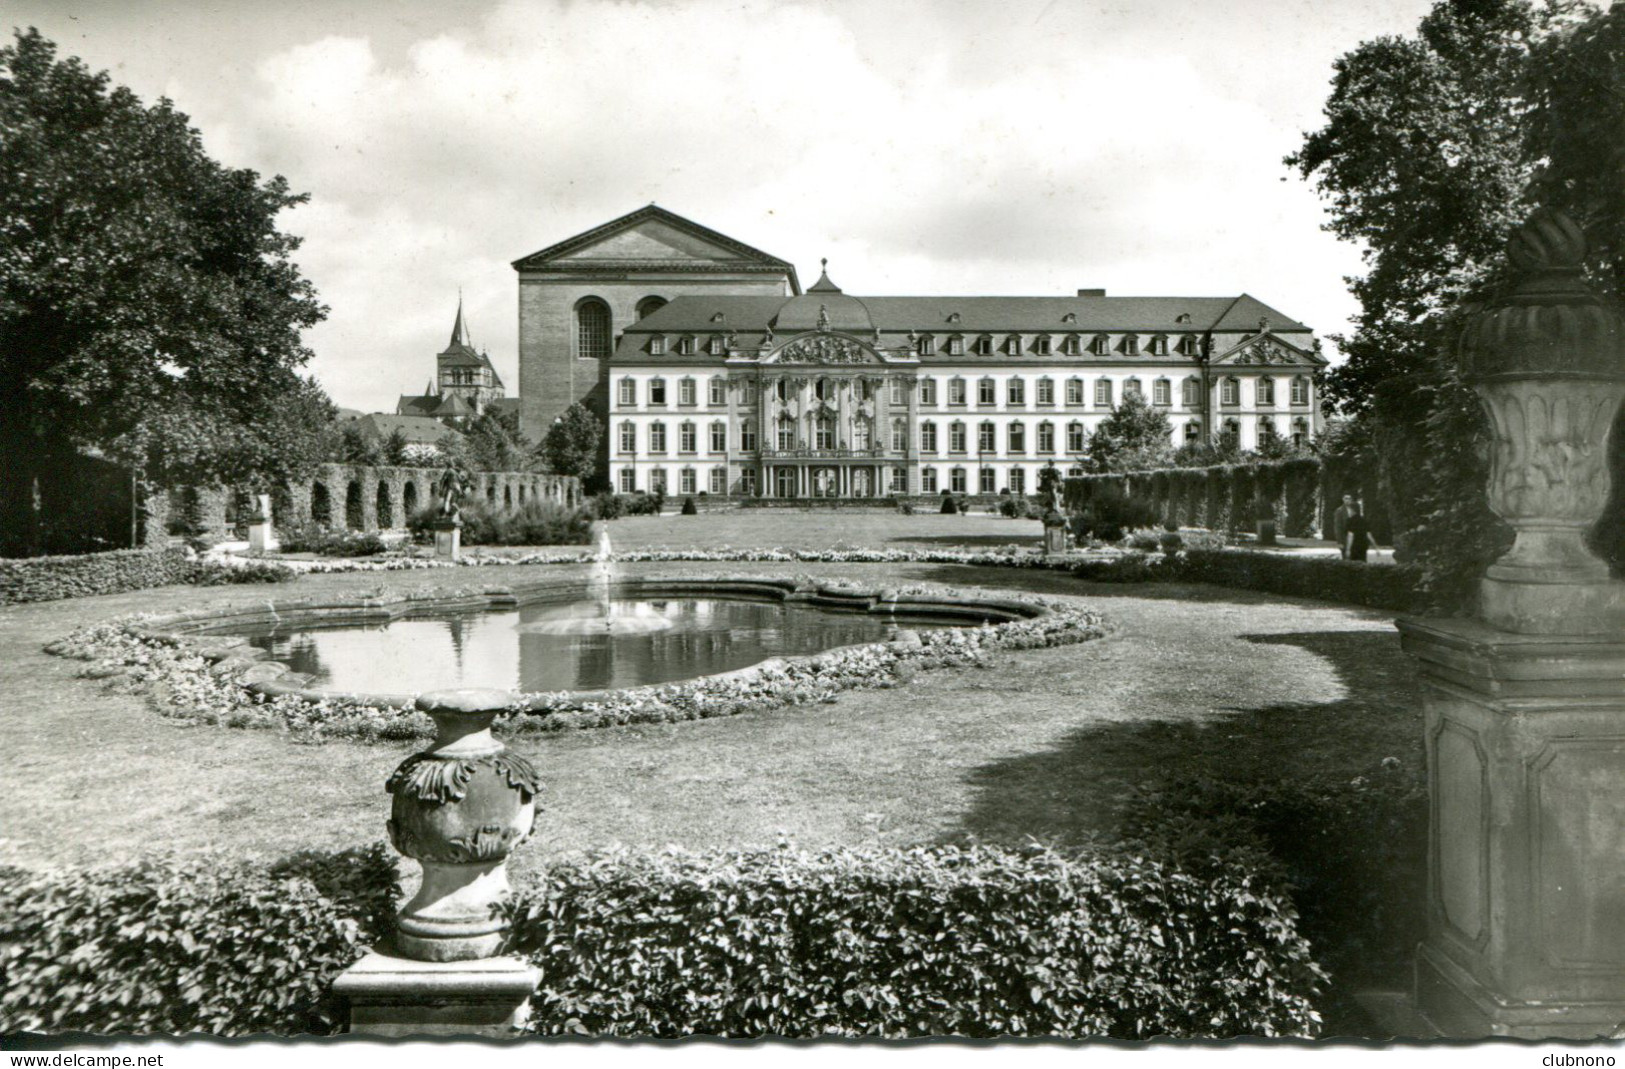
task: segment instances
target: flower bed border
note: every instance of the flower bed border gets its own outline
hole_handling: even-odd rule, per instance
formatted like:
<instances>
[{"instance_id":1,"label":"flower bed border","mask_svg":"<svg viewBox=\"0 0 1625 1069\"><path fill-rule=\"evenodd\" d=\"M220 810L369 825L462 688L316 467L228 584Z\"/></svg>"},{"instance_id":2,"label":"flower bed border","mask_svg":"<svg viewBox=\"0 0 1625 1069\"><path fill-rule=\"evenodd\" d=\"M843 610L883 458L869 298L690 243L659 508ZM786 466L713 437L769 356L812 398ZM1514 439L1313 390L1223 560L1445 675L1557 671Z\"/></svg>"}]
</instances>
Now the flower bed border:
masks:
<instances>
[{"instance_id":1,"label":"flower bed border","mask_svg":"<svg viewBox=\"0 0 1625 1069\"><path fill-rule=\"evenodd\" d=\"M895 640L838 647L815 654L768 660L746 668L675 683L602 691L518 694L496 725L510 734L699 719L834 699L841 689L897 686L920 669L975 664L990 650L1046 647L1092 640L1106 633L1097 614L1036 599L948 596L916 587L900 590L773 577L623 579L614 589L645 596L762 596L881 612L969 611L1004 622L981 627L905 632ZM129 678L155 695L162 713L182 720L291 731L305 737L416 738L433 736L432 723L412 706L415 696L344 693L311 688L280 678L291 673L240 638L209 636L208 630L299 617L321 619L390 619L409 614L461 608L479 609L583 594L584 582L541 581L512 587L425 590L387 597L312 598L116 621L82 630L46 648L50 652L97 662L85 675Z\"/></svg>"}]
</instances>

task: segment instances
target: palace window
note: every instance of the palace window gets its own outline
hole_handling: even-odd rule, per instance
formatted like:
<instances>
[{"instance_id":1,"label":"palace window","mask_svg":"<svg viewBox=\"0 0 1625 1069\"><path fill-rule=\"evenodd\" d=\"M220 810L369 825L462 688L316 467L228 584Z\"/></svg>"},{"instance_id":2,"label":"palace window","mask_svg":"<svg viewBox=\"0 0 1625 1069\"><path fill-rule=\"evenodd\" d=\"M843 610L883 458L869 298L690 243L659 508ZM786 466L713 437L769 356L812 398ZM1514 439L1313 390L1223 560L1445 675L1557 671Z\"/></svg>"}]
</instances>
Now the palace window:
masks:
<instances>
[{"instance_id":1,"label":"palace window","mask_svg":"<svg viewBox=\"0 0 1625 1069\"><path fill-rule=\"evenodd\" d=\"M727 449L727 423L720 421L715 421L710 424L709 443L709 451L713 453L725 453Z\"/></svg>"},{"instance_id":2,"label":"palace window","mask_svg":"<svg viewBox=\"0 0 1625 1069\"><path fill-rule=\"evenodd\" d=\"M1171 406L1171 381L1165 378L1157 378L1153 384L1153 403L1160 406Z\"/></svg>"},{"instance_id":3,"label":"palace window","mask_svg":"<svg viewBox=\"0 0 1625 1069\"><path fill-rule=\"evenodd\" d=\"M1063 341L1062 348L1063 353L1069 355L1081 355L1081 342L1079 336L1075 334L1068 334Z\"/></svg>"},{"instance_id":4,"label":"palace window","mask_svg":"<svg viewBox=\"0 0 1625 1069\"><path fill-rule=\"evenodd\" d=\"M620 471L619 476L620 492L629 494L635 492L635 470L629 466Z\"/></svg>"},{"instance_id":5,"label":"palace window","mask_svg":"<svg viewBox=\"0 0 1625 1069\"><path fill-rule=\"evenodd\" d=\"M1277 438L1278 434L1273 419L1266 416L1259 419L1258 428L1258 442L1261 447Z\"/></svg>"},{"instance_id":6,"label":"palace window","mask_svg":"<svg viewBox=\"0 0 1625 1069\"><path fill-rule=\"evenodd\" d=\"M726 355L726 342L724 336L720 335L712 335L709 342L709 350L712 355L717 356L722 356Z\"/></svg>"},{"instance_id":7,"label":"palace window","mask_svg":"<svg viewBox=\"0 0 1625 1069\"><path fill-rule=\"evenodd\" d=\"M1052 341L1051 336L1047 335L1039 335L1036 341L1036 351L1038 355L1051 355L1052 351Z\"/></svg>"},{"instance_id":8,"label":"palace window","mask_svg":"<svg viewBox=\"0 0 1625 1069\"><path fill-rule=\"evenodd\" d=\"M921 493L932 494L938 493L938 471L934 468L923 468L921 472Z\"/></svg>"},{"instance_id":9,"label":"palace window","mask_svg":"<svg viewBox=\"0 0 1625 1069\"><path fill-rule=\"evenodd\" d=\"M1092 339L1091 346L1091 352L1095 355L1102 356L1109 355L1111 351L1111 343L1109 335L1105 334L1098 334Z\"/></svg>"},{"instance_id":10,"label":"palace window","mask_svg":"<svg viewBox=\"0 0 1625 1069\"><path fill-rule=\"evenodd\" d=\"M982 378L978 384L978 405L984 407L989 407L996 404L996 384L992 378Z\"/></svg>"},{"instance_id":11,"label":"palace window","mask_svg":"<svg viewBox=\"0 0 1625 1069\"><path fill-rule=\"evenodd\" d=\"M1012 454L1022 454L1026 452L1025 426L1021 421L1011 422L1008 428L1008 451Z\"/></svg>"},{"instance_id":12,"label":"palace window","mask_svg":"<svg viewBox=\"0 0 1625 1069\"><path fill-rule=\"evenodd\" d=\"M1200 440L1201 433L1200 422L1192 420L1185 425L1184 434L1185 441L1188 443L1194 443Z\"/></svg>"},{"instance_id":13,"label":"palace window","mask_svg":"<svg viewBox=\"0 0 1625 1069\"><path fill-rule=\"evenodd\" d=\"M609 307L601 299L589 297L578 303L575 308L576 330L576 357L584 359L606 359L610 354L611 321Z\"/></svg>"},{"instance_id":14,"label":"palace window","mask_svg":"<svg viewBox=\"0 0 1625 1069\"><path fill-rule=\"evenodd\" d=\"M679 492L686 495L690 495L696 493L696 470L688 466L680 470L679 485Z\"/></svg>"},{"instance_id":15,"label":"palace window","mask_svg":"<svg viewBox=\"0 0 1625 1069\"><path fill-rule=\"evenodd\" d=\"M796 448L796 430L794 421L789 416L781 416L777 422L776 432L777 450L788 451Z\"/></svg>"},{"instance_id":16,"label":"palace window","mask_svg":"<svg viewBox=\"0 0 1625 1069\"><path fill-rule=\"evenodd\" d=\"M1255 391L1256 405L1262 407L1273 407L1275 403L1275 383L1272 377L1259 377L1255 382Z\"/></svg>"},{"instance_id":17,"label":"palace window","mask_svg":"<svg viewBox=\"0 0 1625 1069\"><path fill-rule=\"evenodd\" d=\"M649 425L649 452L653 454L664 454L666 450L666 427L664 423L656 422Z\"/></svg>"},{"instance_id":18,"label":"palace window","mask_svg":"<svg viewBox=\"0 0 1625 1069\"><path fill-rule=\"evenodd\" d=\"M964 340L962 336L957 334L950 337L948 343L948 353L952 356L959 356L964 355Z\"/></svg>"},{"instance_id":19,"label":"palace window","mask_svg":"<svg viewBox=\"0 0 1625 1069\"><path fill-rule=\"evenodd\" d=\"M636 381L631 378L622 378L618 383L618 404L623 407L634 407L636 403Z\"/></svg>"},{"instance_id":20,"label":"palace window","mask_svg":"<svg viewBox=\"0 0 1625 1069\"><path fill-rule=\"evenodd\" d=\"M1095 393L1094 402L1097 407L1110 407L1113 403L1113 392L1111 379L1101 378L1095 381Z\"/></svg>"},{"instance_id":21,"label":"palace window","mask_svg":"<svg viewBox=\"0 0 1625 1069\"><path fill-rule=\"evenodd\" d=\"M935 453L938 447L937 442L937 426L933 421L920 424L920 451L927 453Z\"/></svg>"},{"instance_id":22,"label":"palace window","mask_svg":"<svg viewBox=\"0 0 1625 1069\"><path fill-rule=\"evenodd\" d=\"M825 401L833 400L834 394L834 388L832 384L828 379L821 378L815 381L814 392L815 396L818 400Z\"/></svg>"},{"instance_id":23,"label":"palace window","mask_svg":"<svg viewBox=\"0 0 1625 1069\"><path fill-rule=\"evenodd\" d=\"M993 468L984 467L979 470L979 491L983 494L995 494L997 489L996 480L996 472Z\"/></svg>"},{"instance_id":24,"label":"palace window","mask_svg":"<svg viewBox=\"0 0 1625 1069\"><path fill-rule=\"evenodd\" d=\"M648 381L648 403L652 406L663 406L667 403L665 379L655 378Z\"/></svg>"},{"instance_id":25,"label":"palace window","mask_svg":"<svg viewBox=\"0 0 1625 1069\"><path fill-rule=\"evenodd\" d=\"M1044 421L1038 425L1038 452L1042 454L1052 454L1056 451L1055 428L1052 422Z\"/></svg>"},{"instance_id":26,"label":"palace window","mask_svg":"<svg viewBox=\"0 0 1625 1069\"><path fill-rule=\"evenodd\" d=\"M666 342L663 335L654 335L649 342L649 352L653 355L664 355L666 350Z\"/></svg>"},{"instance_id":27,"label":"palace window","mask_svg":"<svg viewBox=\"0 0 1625 1069\"><path fill-rule=\"evenodd\" d=\"M935 406L937 402L937 385L935 379L925 378L919 381L920 406Z\"/></svg>"},{"instance_id":28,"label":"palace window","mask_svg":"<svg viewBox=\"0 0 1625 1069\"><path fill-rule=\"evenodd\" d=\"M1012 406L1025 406L1025 383L1020 377L1013 377L1007 381L1007 403Z\"/></svg>"},{"instance_id":29,"label":"palace window","mask_svg":"<svg viewBox=\"0 0 1625 1069\"><path fill-rule=\"evenodd\" d=\"M709 476L709 490L712 495L725 495L727 491L727 469L722 467L712 467Z\"/></svg>"},{"instance_id":30,"label":"palace window","mask_svg":"<svg viewBox=\"0 0 1625 1069\"><path fill-rule=\"evenodd\" d=\"M962 494L966 493L966 470L961 467L955 467L950 474L950 488L953 493Z\"/></svg>"},{"instance_id":31,"label":"palace window","mask_svg":"<svg viewBox=\"0 0 1625 1069\"><path fill-rule=\"evenodd\" d=\"M667 471L663 468L655 468L650 471L650 492L657 495L664 495L667 491Z\"/></svg>"},{"instance_id":32,"label":"palace window","mask_svg":"<svg viewBox=\"0 0 1625 1069\"><path fill-rule=\"evenodd\" d=\"M661 308L667 303L663 298L656 296L648 296L638 302L636 309L637 318L641 320Z\"/></svg>"},{"instance_id":33,"label":"palace window","mask_svg":"<svg viewBox=\"0 0 1625 1069\"><path fill-rule=\"evenodd\" d=\"M1226 377L1221 384L1221 404L1228 406L1235 406L1240 404L1240 380L1234 377Z\"/></svg>"},{"instance_id":34,"label":"palace window","mask_svg":"<svg viewBox=\"0 0 1625 1069\"><path fill-rule=\"evenodd\" d=\"M1169 350L1168 339L1166 335L1158 334L1151 339L1150 348L1151 355L1164 356L1169 354Z\"/></svg>"},{"instance_id":35,"label":"palace window","mask_svg":"<svg viewBox=\"0 0 1625 1069\"><path fill-rule=\"evenodd\" d=\"M933 336L929 334L925 334L920 336L917 340L916 345L916 352L918 356L929 356L933 354L935 350L935 341Z\"/></svg>"},{"instance_id":36,"label":"palace window","mask_svg":"<svg viewBox=\"0 0 1625 1069\"><path fill-rule=\"evenodd\" d=\"M1302 448L1307 445L1309 436L1309 425L1308 421L1300 418L1293 421L1292 444L1297 448Z\"/></svg>"},{"instance_id":37,"label":"palace window","mask_svg":"<svg viewBox=\"0 0 1625 1069\"><path fill-rule=\"evenodd\" d=\"M1086 435L1084 425L1080 422L1074 421L1067 424L1067 451L1071 453L1083 453L1086 449Z\"/></svg>"},{"instance_id":38,"label":"palace window","mask_svg":"<svg viewBox=\"0 0 1625 1069\"><path fill-rule=\"evenodd\" d=\"M740 471L739 487L742 494L749 496L755 496L757 489L756 470L752 468L747 468Z\"/></svg>"},{"instance_id":39,"label":"palace window","mask_svg":"<svg viewBox=\"0 0 1625 1069\"><path fill-rule=\"evenodd\" d=\"M679 339L678 346L678 354L686 356L690 356L695 354L696 350L695 338L691 335L684 335Z\"/></svg>"},{"instance_id":40,"label":"palace window","mask_svg":"<svg viewBox=\"0 0 1625 1069\"><path fill-rule=\"evenodd\" d=\"M1025 484L1025 470L1018 467L1011 470L1009 474L1009 488L1014 495L1024 495L1026 491Z\"/></svg>"},{"instance_id":41,"label":"palace window","mask_svg":"<svg viewBox=\"0 0 1625 1069\"><path fill-rule=\"evenodd\" d=\"M776 399L781 402L787 402L790 398L790 389L788 381L784 379L778 379L774 385L774 390Z\"/></svg>"},{"instance_id":42,"label":"palace window","mask_svg":"<svg viewBox=\"0 0 1625 1069\"><path fill-rule=\"evenodd\" d=\"M996 432L995 425L990 421L983 421L978 428L978 448L980 453L991 453L996 451Z\"/></svg>"},{"instance_id":43,"label":"palace window","mask_svg":"<svg viewBox=\"0 0 1625 1069\"><path fill-rule=\"evenodd\" d=\"M994 344L991 335L983 334L977 338L974 347L974 351L979 355L992 355L994 348Z\"/></svg>"},{"instance_id":44,"label":"palace window","mask_svg":"<svg viewBox=\"0 0 1625 1069\"><path fill-rule=\"evenodd\" d=\"M741 425L740 432L740 448L742 452L753 453L758 449L757 432L755 425Z\"/></svg>"},{"instance_id":45,"label":"palace window","mask_svg":"<svg viewBox=\"0 0 1625 1069\"><path fill-rule=\"evenodd\" d=\"M1130 377L1123 382L1123 395L1125 400L1129 397L1143 397L1142 388L1140 380L1136 377Z\"/></svg>"},{"instance_id":46,"label":"palace window","mask_svg":"<svg viewBox=\"0 0 1625 1069\"><path fill-rule=\"evenodd\" d=\"M906 420L897 419L892 421L891 448L893 452L906 452L908 444L908 432Z\"/></svg>"},{"instance_id":47,"label":"palace window","mask_svg":"<svg viewBox=\"0 0 1625 1069\"><path fill-rule=\"evenodd\" d=\"M950 453L962 454L967 452L967 439L966 424L956 421L950 425Z\"/></svg>"},{"instance_id":48,"label":"palace window","mask_svg":"<svg viewBox=\"0 0 1625 1069\"><path fill-rule=\"evenodd\" d=\"M1007 340L1007 350L1010 355L1017 356L1021 355L1023 351L1023 340L1021 334L1011 334Z\"/></svg>"},{"instance_id":49,"label":"palace window","mask_svg":"<svg viewBox=\"0 0 1625 1069\"><path fill-rule=\"evenodd\" d=\"M678 400L680 406L695 406L697 397L696 383L694 379L686 377L678 381Z\"/></svg>"},{"instance_id":50,"label":"palace window","mask_svg":"<svg viewBox=\"0 0 1625 1069\"><path fill-rule=\"evenodd\" d=\"M620 424L619 431L619 452L631 454L636 452L636 425L629 420Z\"/></svg>"},{"instance_id":51,"label":"palace window","mask_svg":"<svg viewBox=\"0 0 1625 1069\"><path fill-rule=\"evenodd\" d=\"M831 417L826 415L816 419L814 428L815 448L821 450L835 449L835 420Z\"/></svg>"},{"instance_id":52,"label":"palace window","mask_svg":"<svg viewBox=\"0 0 1625 1069\"><path fill-rule=\"evenodd\" d=\"M891 468L890 492L894 494L902 494L907 492L907 468Z\"/></svg>"},{"instance_id":53,"label":"palace window","mask_svg":"<svg viewBox=\"0 0 1625 1069\"><path fill-rule=\"evenodd\" d=\"M1239 448L1240 436L1240 424L1238 420L1231 418L1224 421L1221 433L1221 440L1230 448Z\"/></svg>"},{"instance_id":54,"label":"palace window","mask_svg":"<svg viewBox=\"0 0 1625 1069\"><path fill-rule=\"evenodd\" d=\"M1072 378L1066 382L1066 404L1074 406L1082 406L1085 402L1084 383L1082 379Z\"/></svg>"},{"instance_id":55,"label":"palace window","mask_svg":"<svg viewBox=\"0 0 1625 1069\"><path fill-rule=\"evenodd\" d=\"M1186 377L1182 383L1182 402L1184 406L1191 408L1199 407L1201 400L1201 384L1199 379L1195 377Z\"/></svg>"},{"instance_id":56,"label":"palace window","mask_svg":"<svg viewBox=\"0 0 1625 1069\"><path fill-rule=\"evenodd\" d=\"M961 378L956 378L949 381L948 401L950 406L965 406L967 402L967 388L965 380Z\"/></svg>"},{"instance_id":57,"label":"palace window","mask_svg":"<svg viewBox=\"0 0 1625 1069\"><path fill-rule=\"evenodd\" d=\"M901 406L906 404L906 383L901 379L892 379L889 387L890 395L890 403L895 406Z\"/></svg>"},{"instance_id":58,"label":"palace window","mask_svg":"<svg viewBox=\"0 0 1625 1069\"><path fill-rule=\"evenodd\" d=\"M1129 334L1124 336L1122 350L1125 355L1136 356L1140 354L1140 347L1138 335L1133 334Z\"/></svg>"},{"instance_id":59,"label":"palace window","mask_svg":"<svg viewBox=\"0 0 1625 1069\"><path fill-rule=\"evenodd\" d=\"M1037 404L1041 406L1052 406L1055 402L1055 394L1054 381L1047 377L1038 379L1036 386L1036 396Z\"/></svg>"},{"instance_id":60,"label":"palace window","mask_svg":"<svg viewBox=\"0 0 1625 1069\"><path fill-rule=\"evenodd\" d=\"M1310 382L1307 377L1299 376L1291 379L1291 405L1300 406L1309 404L1309 388Z\"/></svg>"},{"instance_id":61,"label":"palace window","mask_svg":"<svg viewBox=\"0 0 1625 1069\"><path fill-rule=\"evenodd\" d=\"M710 406L719 407L726 405L727 401L726 395L727 379L717 376L708 380L708 399Z\"/></svg>"},{"instance_id":62,"label":"palace window","mask_svg":"<svg viewBox=\"0 0 1625 1069\"><path fill-rule=\"evenodd\" d=\"M875 395L875 383L868 379L858 379L856 386L857 394L860 400L867 401L873 399Z\"/></svg>"},{"instance_id":63,"label":"palace window","mask_svg":"<svg viewBox=\"0 0 1625 1069\"><path fill-rule=\"evenodd\" d=\"M859 418L853 424L851 434L851 447L856 450L868 450L872 446L871 433L871 424L867 419ZM833 448L833 445L821 447L822 448Z\"/></svg>"}]
</instances>

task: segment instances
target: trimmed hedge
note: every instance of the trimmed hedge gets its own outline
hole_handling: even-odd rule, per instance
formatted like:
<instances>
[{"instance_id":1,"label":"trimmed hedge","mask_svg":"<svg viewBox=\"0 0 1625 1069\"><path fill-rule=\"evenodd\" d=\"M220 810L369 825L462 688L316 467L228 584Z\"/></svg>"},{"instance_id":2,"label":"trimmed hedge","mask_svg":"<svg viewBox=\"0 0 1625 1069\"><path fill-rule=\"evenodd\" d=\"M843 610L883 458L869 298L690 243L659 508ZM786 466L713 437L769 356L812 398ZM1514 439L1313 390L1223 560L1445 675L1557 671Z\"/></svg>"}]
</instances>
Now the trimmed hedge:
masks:
<instances>
[{"instance_id":1,"label":"trimmed hedge","mask_svg":"<svg viewBox=\"0 0 1625 1069\"><path fill-rule=\"evenodd\" d=\"M733 1037L1107 1036L1117 1038L1314 1035L1320 1021L1311 1004L1323 981L1284 892L1261 879L1240 859L1207 861L1189 870L1124 851L1071 859L1038 850L932 847L909 849L838 849L812 855L784 849L717 853L611 854L557 864L513 903L513 945L543 972L529 1027L539 1033L669 1038L697 1034Z\"/></svg>"},{"instance_id":2,"label":"trimmed hedge","mask_svg":"<svg viewBox=\"0 0 1625 1069\"><path fill-rule=\"evenodd\" d=\"M99 553L0 560L0 604L18 604L124 592L196 581L203 566L179 549L131 549ZM247 581L264 581L264 574L252 577Z\"/></svg>"},{"instance_id":3,"label":"trimmed hedge","mask_svg":"<svg viewBox=\"0 0 1625 1069\"><path fill-rule=\"evenodd\" d=\"M1163 582L1201 583L1406 612L1420 612L1438 608L1421 585L1421 569L1401 564L1375 565L1327 557L1310 557L1246 550L1189 548L1173 556L1130 555L1108 560L1087 560L1068 565L1073 575L1086 581L1116 583Z\"/></svg>"},{"instance_id":4,"label":"trimmed hedge","mask_svg":"<svg viewBox=\"0 0 1625 1069\"><path fill-rule=\"evenodd\" d=\"M15 868L0 870L0 1030L189 1033L239 1036L262 1032L332 1034L343 1030L346 1013L330 992L331 980L388 931L397 892L395 862L383 844L345 852L299 854L271 866L173 860L144 862L118 868L37 873Z\"/></svg>"}]
</instances>

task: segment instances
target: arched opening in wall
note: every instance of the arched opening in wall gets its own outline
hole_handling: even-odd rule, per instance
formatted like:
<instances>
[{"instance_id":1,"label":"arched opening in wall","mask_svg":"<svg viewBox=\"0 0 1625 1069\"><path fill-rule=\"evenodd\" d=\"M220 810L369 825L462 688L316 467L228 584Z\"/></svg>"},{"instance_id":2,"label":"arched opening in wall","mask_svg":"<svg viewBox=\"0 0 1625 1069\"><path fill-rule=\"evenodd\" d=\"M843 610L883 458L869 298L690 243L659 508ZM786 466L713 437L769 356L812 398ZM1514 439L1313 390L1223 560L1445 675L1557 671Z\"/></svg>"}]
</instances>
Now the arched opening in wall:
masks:
<instances>
[{"instance_id":1,"label":"arched opening in wall","mask_svg":"<svg viewBox=\"0 0 1625 1069\"><path fill-rule=\"evenodd\" d=\"M412 515L418 510L418 495L415 482L407 481L403 487L402 498L402 506L404 517L409 520Z\"/></svg>"},{"instance_id":2,"label":"arched opening in wall","mask_svg":"<svg viewBox=\"0 0 1625 1069\"><path fill-rule=\"evenodd\" d=\"M504 505L511 508L513 504L513 498L512 487L505 485L503 491Z\"/></svg>"},{"instance_id":3,"label":"arched opening in wall","mask_svg":"<svg viewBox=\"0 0 1625 1069\"><path fill-rule=\"evenodd\" d=\"M317 481L312 484L311 491L311 520L317 524L324 526L330 526L332 522L332 510L329 492L325 483L321 481Z\"/></svg>"},{"instance_id":4,"label":"arched opening in wall","mask_svg":"<svg viewBox=\"0 0 1625 1069\"><path fill-rule=\"evenodd\" d=\"M227 528L232 531L234 537L247 538L247 525L254 512L254 502L248 489L241 487L233 487L226 491L225 516Z\"/></svg>"},{"instance_id":5,"label":"arched opening in wall","mask_svg":"<svg viewBox=\"0 0 1625 1069\"><path fill-rule=\"evenodd\" d=\"M609 308L603 300L595 297L587 297L578 302L575 308L575 323L576 357L582 359L607 359L610 354L611 321Z\"/></svg>"},{"instance_id":6,"label":"arched opening in wall","mask_svg":"<svg viewBox=\"0 0 1625 1069\"><path fill-rule=\"evenodd\" d=\"M517 498L520 505L525 503L527 496L527 487L523 484L519 484L517 492Z\"/></svg>"},{"instance_id":7,"label":"arched opening in wall","mask_svg":"<svg viewBox=\"0 0 1625 1069\"><path fill-rule=\"evenodd\" d=\"M200 512L199 495L193 486L169 490L167 534L184 536L199 533L197 529L200 523Z\"/></svg>"},{"instance_id":8,"label":"arched opening in wall","mask_svg":"<svg viewBox=\"0 0 1625 1069\"><path fill-rule=\"evenodd\" d=\"M377 524L380 529L386 529L394 527L396 522L393 510L393 505L388 483L380 481L377 487L375 506L376 506Z\"/></svg>"},{"instance_id":9,"label":"arched opening in wall","mask_svg":"<svg viewBox=\"0 0 1625 1069\"><path fill-rule=\"evenodd\" d=\"M636 314L639 321L666 305L667 301L661 297L654 294L641 299L636 306Z\"/></svg>"},{"instance_id":10,"label":"arched opening in wall","mask_svg":"<svg viewBox=\"0 0 1625 1069\"><path fill-rule=\"evenodd\" d=\"M496 487L494 483L486 485L486 491L485 495L487 503L494 504L496 496Z\"/></svg>"},{"instance_id":11,"label":"arched opening in wall","mask_svg":"<svg viewBox=\"0 0 1625 1069\"><path fill-rule=\"evenodd\" d=\"M362 529L364 525L362 490L359 481L353 480L348 483L346 490L345 511L345 524L349 529L358 530Z\"/></svg>"},{"instance_id":12,"label":"arched opening in wall","mask_svg":"<svg viewBox=\"0 0 1625 1069\"><path fill-rule=\"evenodd\" d=\"M273 525L286 526L294 523L296 519L293 514L293 500L292 489L286 481L279 481L271 487L270 495Z\"/></svg>"}]
</instances>

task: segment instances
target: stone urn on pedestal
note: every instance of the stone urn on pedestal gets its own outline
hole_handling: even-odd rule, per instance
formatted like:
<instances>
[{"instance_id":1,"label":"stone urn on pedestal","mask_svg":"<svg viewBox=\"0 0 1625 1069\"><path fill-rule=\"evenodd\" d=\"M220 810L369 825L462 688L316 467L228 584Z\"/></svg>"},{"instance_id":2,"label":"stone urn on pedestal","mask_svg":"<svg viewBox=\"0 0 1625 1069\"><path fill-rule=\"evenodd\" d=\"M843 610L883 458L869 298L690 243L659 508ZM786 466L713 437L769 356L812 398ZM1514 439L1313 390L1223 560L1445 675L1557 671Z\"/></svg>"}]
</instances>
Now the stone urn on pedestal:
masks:
<instances>
[{"instance_id":1,"label":"stone urn on pedestal","mask_svg":"<svg viewBox=\"0 0 1625 1069\"><path fill-rule=\"evenodd\" d=\"M434 692L419 697L417 707L435 720L437 735L429 748L402 761L385 785L393 803L387 832L396 849L422 866L422 881L416 894L401 908L393 941L373 952L341 976L334 989L351 999L351 1031L390 1035L434 1034L509 1034L524 1021L539 974L522 960L496 957L505 936L504 905L510 891L505 868L508 855L532 830L540 783L534 766L492 736L492 723L514 698L506 691L469 689Z\"/></svg>"}]
</instances>

